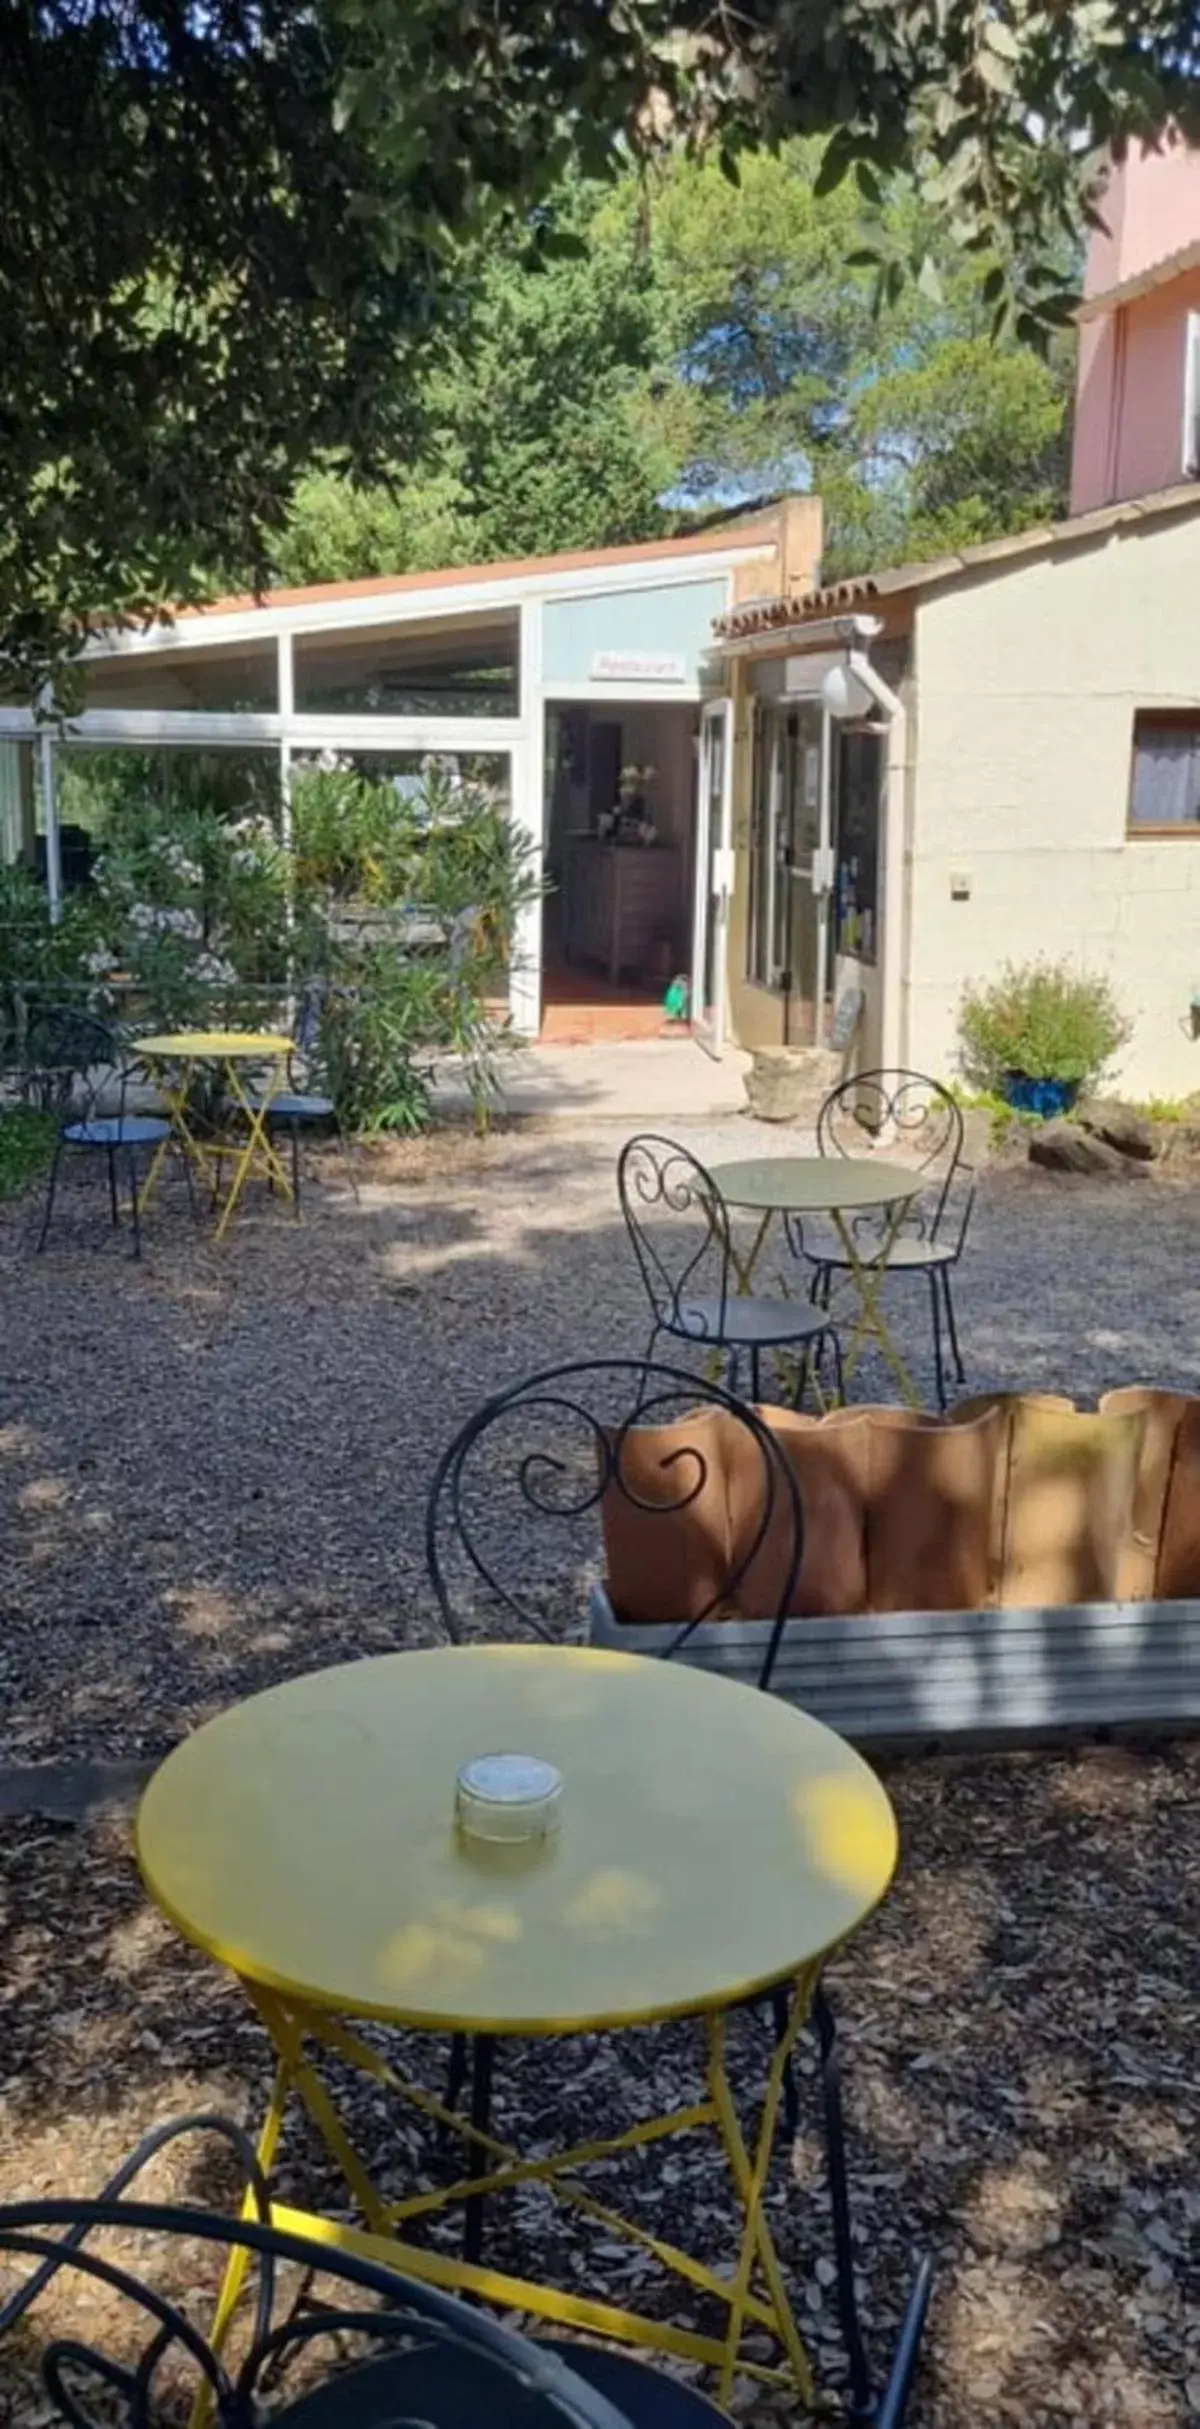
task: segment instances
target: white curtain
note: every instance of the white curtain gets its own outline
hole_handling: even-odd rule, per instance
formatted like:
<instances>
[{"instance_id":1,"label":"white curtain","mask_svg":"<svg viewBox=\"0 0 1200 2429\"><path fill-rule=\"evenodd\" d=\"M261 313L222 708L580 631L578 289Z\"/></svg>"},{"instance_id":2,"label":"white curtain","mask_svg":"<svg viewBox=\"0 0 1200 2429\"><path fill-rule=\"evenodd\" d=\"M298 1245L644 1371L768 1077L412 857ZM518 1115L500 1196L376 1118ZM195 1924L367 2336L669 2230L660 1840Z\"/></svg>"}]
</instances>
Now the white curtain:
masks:
<instances>
[{"instance_id":1,"label":"white curtain","mask_svg":"<svg viewBox=\"0 0 1200 2429\"><path fill-rule=\"evenodd\" d=\"M1133 783L1130 816L1131 825L1165 827L1200 823L1200 718L1194 726L1142 726L1135 734Z\"/></svg>"}]
</instances>

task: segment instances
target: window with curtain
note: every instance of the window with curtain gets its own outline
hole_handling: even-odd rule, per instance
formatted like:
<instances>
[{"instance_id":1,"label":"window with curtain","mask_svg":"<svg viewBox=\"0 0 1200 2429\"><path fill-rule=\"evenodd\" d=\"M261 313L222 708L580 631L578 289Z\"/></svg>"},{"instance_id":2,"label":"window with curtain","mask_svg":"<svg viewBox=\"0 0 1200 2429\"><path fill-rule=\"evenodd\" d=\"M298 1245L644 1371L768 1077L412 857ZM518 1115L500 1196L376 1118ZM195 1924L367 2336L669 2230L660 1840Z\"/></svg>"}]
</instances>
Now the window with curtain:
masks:
<instances>
[{"instance_id":1,"label":"window with curtain","mask_svg":"<svg viewBox=\"0 0 1200 2429\"><path fill-rule=\"evenodd\" d=\"M1132 775L1128 826L1132 833L1168 830L1200 830L1200 708L1182 712L1139 712L1134 719Z\"/></svg>"}]
</instances>

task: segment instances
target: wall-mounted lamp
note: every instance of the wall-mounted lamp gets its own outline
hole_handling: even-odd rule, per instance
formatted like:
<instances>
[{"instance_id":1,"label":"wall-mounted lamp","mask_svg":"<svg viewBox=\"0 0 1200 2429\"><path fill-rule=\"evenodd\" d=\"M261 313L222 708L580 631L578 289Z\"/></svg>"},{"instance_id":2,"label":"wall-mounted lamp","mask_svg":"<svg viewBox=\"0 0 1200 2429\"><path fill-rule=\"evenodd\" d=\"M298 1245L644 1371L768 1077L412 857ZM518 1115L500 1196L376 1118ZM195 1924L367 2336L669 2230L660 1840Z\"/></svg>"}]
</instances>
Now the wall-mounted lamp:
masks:
<instances>
[{"instance_id":1,"label":"wall-mounted lamp","mask_svg":"<svg viewBox=\"0 0 1200 2429\"><path fill-rule=\"evenodd\" d=\"M826 674L821 687L822 702L829 715L838 720L863 720L869 717L876 706L875 697L849 664L837 664Z\"/></svg>"}]
</instances>

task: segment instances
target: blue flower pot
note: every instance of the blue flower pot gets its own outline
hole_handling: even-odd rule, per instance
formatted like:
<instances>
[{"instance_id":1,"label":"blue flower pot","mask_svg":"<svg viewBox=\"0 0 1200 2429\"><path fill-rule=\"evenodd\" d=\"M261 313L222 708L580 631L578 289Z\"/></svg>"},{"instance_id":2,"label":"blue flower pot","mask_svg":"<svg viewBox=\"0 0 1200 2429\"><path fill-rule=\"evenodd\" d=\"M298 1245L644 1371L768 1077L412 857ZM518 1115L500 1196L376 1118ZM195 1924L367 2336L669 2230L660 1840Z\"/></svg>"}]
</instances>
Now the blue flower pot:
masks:
<instances>
[{"instance_id":1,"label":"blue flower pot","mask_svg":"<svg viewBox=\"0 0 1200 2429\"><path fill-rule=\"evenodd\" d=\"M1075 1080L1039 1079L1016 1071L1005 1074L1003 1092L1005 1099L1015 1110L1046 1120L1060 1117L1071 1109L1079 1095L1081 1082Z\"/></svg>"}]
</instances>

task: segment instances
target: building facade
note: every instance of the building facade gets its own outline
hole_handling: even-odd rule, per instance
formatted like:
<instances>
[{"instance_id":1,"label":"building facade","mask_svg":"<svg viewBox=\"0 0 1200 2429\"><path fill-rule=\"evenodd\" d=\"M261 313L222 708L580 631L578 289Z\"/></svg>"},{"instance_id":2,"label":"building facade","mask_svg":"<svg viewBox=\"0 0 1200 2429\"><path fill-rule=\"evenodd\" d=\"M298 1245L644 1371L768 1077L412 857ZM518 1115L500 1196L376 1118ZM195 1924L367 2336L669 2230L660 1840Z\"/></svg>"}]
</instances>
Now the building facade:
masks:
<instances>
[{"instance_id":1,"label":"building facade","mask_svg":"<svg viewBox=\"0 0 1200 2429\"><path fill-rule=\"evenodd\" d=\"M511 1016L520 1032L538 1034L545 967L575 953L583 984L623 978L651 994L680 969L718 967L709 927L712 892L699 882L697 755L707 652L738 581L770 591L814 577L815 557L803 557L807 505L680 540L225 600L142 630L115 632L89 644L82 663L82 706L65 720L38 720L28 708L0 705L0 862L22 859L43 869L52 907L86 874L87 842L59 814L72 755L118 750L258 752L277 762L285 814L291 771L304 760L332 751L370 772L404 777L428 755L462 759L491 779L552 885L545 903L530 906L511 963ZM636 768L653 849L617 856L614 821L628 771Z\"/></svg>"},{"instance_id":2,"label":"building facade","mask_svg":"<svg viewBox=\"0 0 1200 2429\"><path fill-rule=\"evenodd\" d=\"M857 1058L954 1077L962 989L1038 954L1108 975L1134 1030L1120 1067L1120 1084L1141 1096L1181 1096L1200 1088L1200 501L1189 437L1195 418L1194 331L1200 306L1200 156L1169 144L1161 154L1132 154L1110 189L1109 233L1094 244L1081 328L1074 494L1087 506L1055 528L824 588L735 603L719 625L720 674L732 741L727 991L731 1032L751 1046L825 1039L839 995L854 986L865 998Z\"/></svg>"},{"instance_id":3,"label":"building facade","mask_svg":"<svg viewBox=\"0 0 1200 2429\"><path fill-rule=\"evenodd\" d=\"M1200 153L1168 133L1157 151L1138 144L1111 170L1102 200L1103 224L1092 233L1087 256L1084 302L1080 312L1070 503L1072 514L1165 489L1200 472Z\"/></svg>"},{"instance_id":4,"label":"building facade","mask_svg":"<svg viewBox=\"0 0 1200 2429\"><path fill-rule=\"evenodd\" d=\"M406 775L429 753L486 769L550 886L526 914L511 965L510 1015L520 1032L537 1036L553 988L640 993L654 1022L668 980L689 972L693 1030L707 1049L823 1043L841 997L861 999L858 1058L954 1074L960 993L1007 962L1044 954L1109 974L1134 1027L1121 1078L1140 1094L1183 1095L1200 1085L1200 482L1200 155L1169 139L1114 169L1090 254L1080 336L1071 519L1053 529L822 588L820 501L793 497L763 515L679 540L236 599L88 646L82 709L63 724L0 705L0 859L39 860L53 904L82 873L87 841L63 830L57 799L75 751L252 749L277 761L284 808L296 764L331 749L380 774Z\"/></svg>"}]
</instances>

